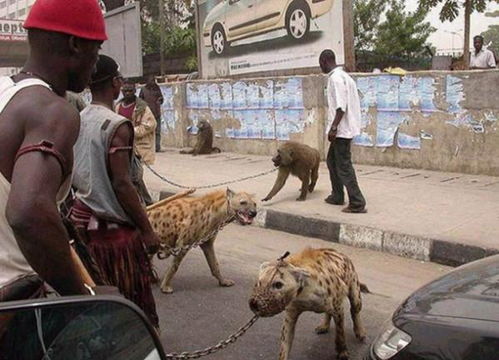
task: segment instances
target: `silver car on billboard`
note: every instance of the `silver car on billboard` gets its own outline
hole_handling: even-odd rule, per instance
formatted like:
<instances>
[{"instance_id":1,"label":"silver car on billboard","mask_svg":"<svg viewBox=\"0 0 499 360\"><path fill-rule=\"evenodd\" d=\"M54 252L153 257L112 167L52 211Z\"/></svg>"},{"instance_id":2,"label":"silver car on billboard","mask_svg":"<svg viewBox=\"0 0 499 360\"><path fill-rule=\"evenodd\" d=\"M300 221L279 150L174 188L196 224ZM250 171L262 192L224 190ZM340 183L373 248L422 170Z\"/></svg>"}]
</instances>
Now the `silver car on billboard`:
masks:
<instances>
[{"instance_id":1,"label":"silver car on billboard","mask_svg":"<svg viewBox=\"0 0 499 360\"><path fill-rule=\"evenodd\" d=\"M296 40L303 39L310 30L311 20L327 13L331 10L334 0L223 0L211 10L206 17L203 28L203 37L205 46L210 47L217 56L225 53L229 47L231 42L258 35L272 31L285 28L289 36Z\"/></svg>"}]
</instances>

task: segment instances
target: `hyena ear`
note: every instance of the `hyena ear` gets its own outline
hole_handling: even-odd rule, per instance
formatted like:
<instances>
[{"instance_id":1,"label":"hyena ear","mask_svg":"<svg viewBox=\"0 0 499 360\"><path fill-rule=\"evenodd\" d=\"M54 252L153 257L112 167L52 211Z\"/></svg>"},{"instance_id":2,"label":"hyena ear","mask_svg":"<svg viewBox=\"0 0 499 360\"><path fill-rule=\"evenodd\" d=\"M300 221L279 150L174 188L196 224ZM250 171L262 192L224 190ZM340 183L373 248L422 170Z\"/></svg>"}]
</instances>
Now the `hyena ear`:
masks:
<instances>
[{"instance_id":1,"label":"hyena ear","mask_svg":"<svg viewBox=\"0 0 499 360\"><path fill-rule=\"evenodd\" d=\"M228 188L227 189L226 194L228 199L231 200L233 200L231 199L235 196L235 192Z\"/></svg>"},{"instance_id":2,"label":"hyena ear","mask_svg":"<svg viewBox=\"0 0 499 360\"><path fill-rule=\"evenodd\" d=\"M301 286L303 286L306 282L309 277L310 277L310 273L306 270L302 268L297 267L290 265L291 267L290 272L299 284Z\"/></svg>"}]
</instances>

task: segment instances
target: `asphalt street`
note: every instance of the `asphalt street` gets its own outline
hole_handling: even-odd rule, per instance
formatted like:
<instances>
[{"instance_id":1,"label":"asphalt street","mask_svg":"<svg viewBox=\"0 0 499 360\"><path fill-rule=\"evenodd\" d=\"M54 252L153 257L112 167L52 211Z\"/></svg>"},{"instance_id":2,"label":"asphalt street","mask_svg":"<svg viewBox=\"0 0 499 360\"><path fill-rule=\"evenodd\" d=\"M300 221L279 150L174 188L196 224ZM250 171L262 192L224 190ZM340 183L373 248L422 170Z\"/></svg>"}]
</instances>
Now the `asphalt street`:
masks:
<instances>
[{"instance_id":1,"label":"asphalt street","mask_svg":"<svg viewBox=\"0 0 499 360\"><path fill-rule=\"evenodd\" d=\"M244 227L231 224L219 233L215 246L222 273L226 277L236 281L236 286L222 289L211 275L208 266L200 249L193 249L186 257L173 281L174 293L170 295L162 294L156 285L154 289L162 331L161 340L167 352L179 352L196 350L211 346L226 338L252 317L247 303L261 263L277 258L286 251L297 252L308 246L316 248L331 247L348 255L353 260L361 281L367 284L371 291L379 295L364 295L362 316L368 335L368 343L373 340L380 328L405 297L425 283L447 272L451 268L431 263L425 263L373 251L338 245L328 242L255 227ZM211 359L250 359L274 360L278 357L280 330L282 314L272 318L260 319L238 342L207 358ZM334 344L334 326L327 335L316 335L314 329L322 319L321 315L307 312L299 320L290 360L307 360L334 359L336 355ZM349 314L349 307L345 306L347 344L350 352L350 359L361 360L369 347L357 341L354 336ZM170 259L155 261L161 277Z\"/></svg>"}]
</instances>

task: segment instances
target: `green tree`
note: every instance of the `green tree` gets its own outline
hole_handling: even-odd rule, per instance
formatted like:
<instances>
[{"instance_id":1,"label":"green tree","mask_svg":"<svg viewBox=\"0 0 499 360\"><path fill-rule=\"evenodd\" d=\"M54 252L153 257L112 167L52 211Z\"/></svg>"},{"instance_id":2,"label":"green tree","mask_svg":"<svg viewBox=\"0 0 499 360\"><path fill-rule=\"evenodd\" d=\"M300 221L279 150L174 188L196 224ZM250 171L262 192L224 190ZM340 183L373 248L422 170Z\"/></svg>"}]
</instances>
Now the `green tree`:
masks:
<instances>
[{"instance_id":1,"label":"green tree","mask_svg":"<svg viewBox=\"0 0 499 360\"><path fill-rule=\"evenodd\" d=\"M389 2L389 8L385 15L387 19L378 26L376 38L374 42L375 46L375 52L380 55L402 57L408 58L422 53L427 45L428 38L436 29L431 26L429 22L425 21L428 11L421 8L413 12L409 12L405 10L405 0L393 0Z\"/></svg>"},{"instance_id":2,"label":"green tree","mask_svg":"<svg viewBox=\"0 0 499 360\"><path fill-rule=\"evenodd\" d=\"M464 33L463 56L466 69L469 67L470 51L470 33L471 15L474 11L481 12L485 11L488 3L494 2L499 3L499 0L424 0L419 0L420 7L427 10L442 5L440 13L440 19L442 22L447 21L451 22L458 17L462 7L464 10L464 23L465 21Z\"/></svg>"},{"instance_id":3,"label":"green tree","mask_svg":"<svg viewBox=\"0 0 499 360\"><path fill-rule=\"evenodd\" d=\"M486 31L480 34L484 37L484 43L486 44L491 43L488 48L490 50L494 52L497 58L498 55L499 57L499 25L490 25Z\"/></svg>"},{"instance_id":4,"label":"green tree","mask_svg":"<svg viewBox=\"0 0 499 360\"><path fill-rule=\"evenodd\" d=\"M354 0L354 44L356 52L370 50L374 47L374 41L376 37L377 29L381 16L384 12L386 5L386 0Z\"/></svg>"}]
</instances>

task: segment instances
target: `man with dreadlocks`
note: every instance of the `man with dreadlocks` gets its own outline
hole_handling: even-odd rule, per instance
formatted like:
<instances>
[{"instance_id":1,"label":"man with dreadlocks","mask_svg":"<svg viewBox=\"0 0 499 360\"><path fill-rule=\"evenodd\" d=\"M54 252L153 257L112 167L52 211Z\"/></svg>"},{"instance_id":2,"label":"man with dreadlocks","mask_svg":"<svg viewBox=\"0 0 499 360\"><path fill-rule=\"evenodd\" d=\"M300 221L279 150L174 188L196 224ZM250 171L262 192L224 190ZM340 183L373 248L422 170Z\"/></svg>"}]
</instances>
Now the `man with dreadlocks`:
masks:
<instances>
[{"instance_id":1,"label":"man with dreadlocks","mask_svg":"<svg viewBox=\"0 0 499 360\"><path fill-rule=\"evenodd\" d=\"M159 239L153 230L132 182L131 171L134 137L133 125L130 120L113 112L113 101L119 96L123 80L117 63L108 56L100 55L90 85L93 102L81 112L81 126L79 138L75 146L75 160L73 185L76 189L76 199L71 212L71 219L87 242L90 252L101 269L103 277L109 284L117 287L123 295L141 307L154 325L159 326L155 305L151 290L151 271L149 259L145 250L153 254L158 251Z\"/></svg>"}]
</instances>

